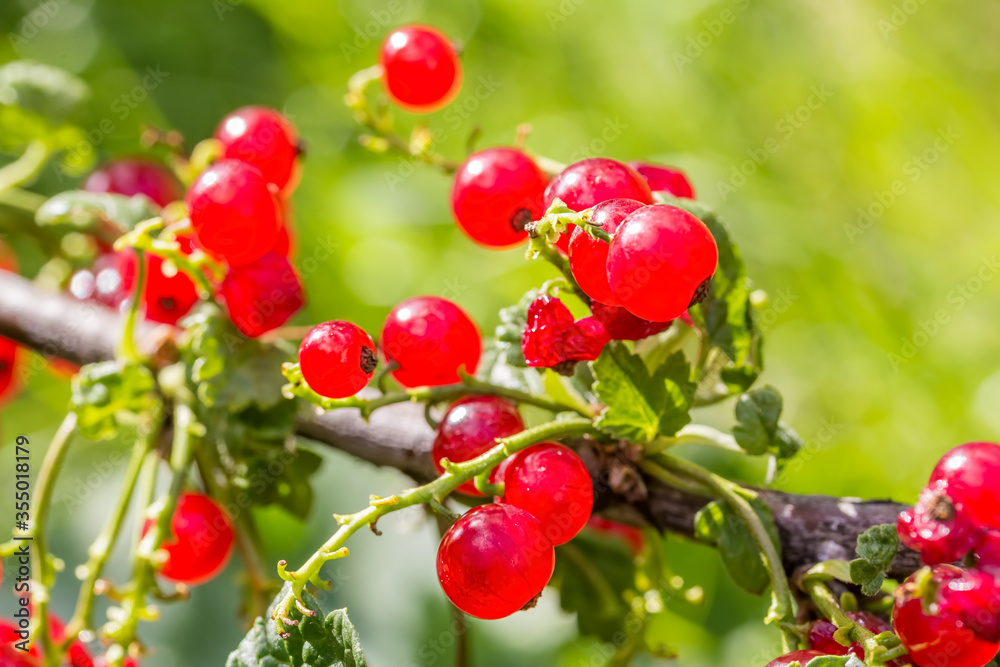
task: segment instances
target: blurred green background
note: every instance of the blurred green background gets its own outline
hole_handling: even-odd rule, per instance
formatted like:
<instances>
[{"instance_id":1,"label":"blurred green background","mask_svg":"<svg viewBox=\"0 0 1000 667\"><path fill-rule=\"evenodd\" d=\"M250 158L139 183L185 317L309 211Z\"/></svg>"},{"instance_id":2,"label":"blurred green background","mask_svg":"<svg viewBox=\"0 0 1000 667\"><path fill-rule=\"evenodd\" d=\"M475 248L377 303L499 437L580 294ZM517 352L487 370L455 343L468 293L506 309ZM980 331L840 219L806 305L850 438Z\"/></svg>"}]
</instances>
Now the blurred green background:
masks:
<instances>
[{"instance_id":1,"label":"blurred green background","mask_svg":"<svg viewBox=\"0 0 1000 667\"><path fill-rule=\"evenodd\" d=\"M731 0L683 2L344 0L145 0L7 0L0 5L0 59L31 58L71 70L92 85L92 129L109 117L115 129L96 138L102 156L136 153L143 122L180 130L191 144L209 135L222 115L243 104L273 104L291 117L310 147L303 180L294 198L303 272L311 302L298 323L345 317L375 331L394 302L417 293L441 294L460 302L488 332L497 322L496 311L552 274L546 266L524 262L522 250L497 253L476 247L450 221L447 179L425 168L363 150L341 98L349 74L375 62L379 42L392 26L414 21L432 23L464 43L465 86L453 106L421 120L445 131L440 151L459 157L474 126L483 128L480 146L511 142L518 123L531 123L530 149L564 162L597 155L673 163L689 171L701 198L720 209L732 226L756 285L771 294L760 320L767 333L767 381L786 395L787 419L808 443L800 460L778 482L784 490L912 500L941 452L968 439L996 439L1000 424L1000 281L997 276L1000 137L1000 2L936 3L923 0L772 3ZM419 512L385 520L383 538L359 535L351 558L336 565L345 583L325 603L348 606L374 667L451 666L449 618L433 572L436 533ZM653 632L678 648L682 667L758 667L774 656L776 636L760 624L766 603L733 589L711 551L669 540L671 562L688 583L705 587L705 605L677 604ZM235 568L193 593L193 603L163 607L163 621L143 628L153 650L145 666L220 665L243 633L236 618L238 572ZM322 470L314 516L305 526L277 511L262 514L270 556L297 562L330 533L333 513L360 506L369 493L389 492L404 483L400 476L330 453ZM570 646L575 624L548 594L536 611L499 622L476 622L471 633L477 667L592 665L585 646ZM74 450L57 505L56 548L71 565L81 560L125 464L107 444ZM1 416L5 452L18 432L43 448L67 403L68 385L41 370ZM55 596L55 609L67 616L75 592L68 572ZM161 82L141 88L148 67L161 73ZM705 417L726 426L729 416L721 411ZM399 113L402 128L418 119ZM58 187L49 174L39 189Z\"/></svg>"}]
</instances>

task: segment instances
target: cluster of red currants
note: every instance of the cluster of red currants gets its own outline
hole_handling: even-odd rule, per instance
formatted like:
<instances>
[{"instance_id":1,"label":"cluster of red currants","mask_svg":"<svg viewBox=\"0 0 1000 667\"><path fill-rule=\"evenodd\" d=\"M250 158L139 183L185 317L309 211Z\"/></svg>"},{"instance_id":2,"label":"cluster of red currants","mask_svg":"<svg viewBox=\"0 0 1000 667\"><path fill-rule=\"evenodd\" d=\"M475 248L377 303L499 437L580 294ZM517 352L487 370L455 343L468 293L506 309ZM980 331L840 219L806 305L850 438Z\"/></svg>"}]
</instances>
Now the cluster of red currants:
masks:
<instances>
[{"instance_id":1,"label":"cluster of red currants","mask_svg":"<svg viewBox=\"0 0 1000 667\"><path fill-rule=\"evenodd\" d=\"M0 621L0 667L41 667L45 664L43 654L38 644L34 642L27 651L21 650L18 645L24 641L20 633L20 629L11 623ZM109 663L103 655L94 657L82 641L76 640L69 644L65 654L65 663L70 667L105 667ZM50 613L48 617L49 634L54 642L62 642L65 638L65 627L59 618ZM123 667L138 667L140 662L127 655L123 661Z\"/></svg>"},{"instance_id":2,"label":"cluster of red currants","mask_svg":"<svg viewBox=\"0 0 1000 667\"><path fill-rule=\"evenodd\" d=\"M169 232L187 256L197 249L228 265L226 277L215 287L234 324L243 334L254 338L282 325L304 304L303 286L290 260L294 249L288 197L297 183L299 142L293 125L276 110L246 106L223 119L215 134L221 156L198 176L185 195L177 177L162 165L147 160L125 159L112 162L92 173L83 186L87 191L146 196L162 208L184 197L191 228ZM174 325L199 301L198 290L192 278L153 253L146 253L146 279L142 299L146 319ZM119 309L128 304L136 279L136 260L134 251L107 252L97 259L91 269L76 273L69 288L77 298L91 300Z\"/></svg>"}]
</instances>

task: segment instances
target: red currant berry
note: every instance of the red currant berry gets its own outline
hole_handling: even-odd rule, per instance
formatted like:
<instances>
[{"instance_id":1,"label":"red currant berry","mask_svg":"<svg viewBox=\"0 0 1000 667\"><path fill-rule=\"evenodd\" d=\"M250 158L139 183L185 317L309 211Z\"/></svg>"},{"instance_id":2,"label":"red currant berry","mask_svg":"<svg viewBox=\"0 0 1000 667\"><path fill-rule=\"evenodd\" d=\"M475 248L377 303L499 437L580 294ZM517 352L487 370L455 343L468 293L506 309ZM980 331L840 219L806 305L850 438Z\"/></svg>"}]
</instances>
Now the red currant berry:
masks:
<instances>
[{"instance_id":1,"label":"red currant berry","mask_svg":"<svg viewBox=\"0 0 1000 667\"><path fill-rule=\"evenodd\" d=\"M527 313L527 324L522 337L522 349L527 365L531 367L550 368L569 374L577 362L596 360L609 339L603 325L594 317L588 317L575 321L571 312L560 300L546 295L541 295L530 304Z\"/></svg>"},{"instance_id":2,"label":"red currant berry","mask_svg":"<svg viewBox=\"0 0 1000 667\"><path fill-rule=\"evenodd\" d=\"M14 645L23 640L17 627L6 621L0 621L0 667L41 667L41 659L37 641L33 642L27 652L22 651Z\"/></svg>"},{"instance_id":3,"label":"red currant berry","mask_svg":"<svg viewBox=\"0 0 1000 667\"><path fill-rule=\"evenodd\" d=\"M977 566L983 569L994 572L1000 573L1000 531L988 530L984 530L979 543L975 549L975 556Z\"/></svg>"},{"instance_id":4,"label":"red currant berry","mask_svg":"<svg viewBox=\"0 0 1000 667\"><path fill-rule=\"evenodd\" d=\"M718 262L718 250L712 234L700 220L688 212L672 206L656 205L637 210L623 221L616 232L609 251L607 268L609 283L619 303L633 314L647 320L664 322L680 316L691 304L699 302L705 297Z\"/></svg>"},{"instance_id":5,"label":"red currant berry","mask_svg":"<svg viewBox=\"0 0 1000 667\"><path fill-rule=\"evenodd\" d=\"M0 404L7 401L15 395L18 386L17 379L18 360L20 355L19 346L14 342L6 338L0 337Z\"/></svg>"},{"instance_id":6,"label":"red currant berry","mask_svg":"<svg viewBox=\"0 0 1000 667\"><path fill-rule=\"evenodd\" d=\"M593 486L589 472L578 455L569 448L557 443L542 443L530 447L514 455L506 469L504 481L505 487L504 502L520 508L528 512L539 520L546 535L554 545L564 544L577 535L590 518L593 507Z\"/></svg>"},{"instance_id":7,"label":"red currant berry","mask_svg":"<svg viewBox=\"0 0 1000 667\"><path fill-rule=\"evenodd\" d=\"M145 316L148 320L174 325L192 309L199 299L196 285L188 275L172 266L168 272L164 258L147 251L144 255L146 263L146 281L143 291L143 301ZM136 278L135 265L136 261L135 252L125 249L122 270L122 281L121 286L127 293L131 293ZM176 240L185 254L190 254L193 249L193 239L188 235L177 235Z\"/></svg>"},{"instance_id":8,"label":"red currant berry","mask_svg":"<svg viewBox=\"0 0 1000 667\"><path fill-rule=\"evenodd\" d=\"M604 325L607 334L611 340L628 340L637 341L661 332L670 327L672 321L662 322L651 322L635 316L624 308L606 305L595 301L591 305L591 309L595 318Z\"/></svg>"},{"instance_id":9,"label":"red currant berry","mask_svg":"<svg viewBox=\"0 0 1000 667\"><path fill-rule=\"evenodd\" d=\"M825 655L845 655L849 653L863 660L864 654L863 645L856 643L849 647L843 646L833 637L838 628L828 620L822 619L812 623L809 634L808 643L811 649L821 652ZM890 624L870 612L848 612L847 616L857 624L877 635L891 630ZM907 664L907 662L892 661L888 665L895 667Z\"/></svg>"},{"instance_id":10,"label":"red currant berry","mask_svg":"<svg viewBox=\"0 0 1000 667\"><path fill-rule=\"evenodd\" d=\"M78 640L74 640L68 646L65 656L70 667L94 667L94 662L89 652L84 644ZM54 642L59 643L65 641L65 624L54 614L50 613L48 617L49 629L50 635ZM2 661L0 661L0 667L4 667Z\"/></svg>"},{"instance_id":11,"label":"red currant berry","mask_svg":"<svg viewBox=\"0 0 1000 667\"><path fill-rule=\"evenodd\" d=\"M954 616L975 633L978 639L1000 645L1000 584L995 573L977 569L964 571L960 577L951 580L938 591L937 600L938 614L945 617Z\"/></svg>"},{"instance_id":12,"label":"red currant berry","mask_svg":"<svg viewBox=\"0 0 1000 667\"><path fill-rule=\"evenodd\" d=\"M258 168L266 181L276 186L278 190L286 193L295 187L296 165L299 152L296 131L286 117L274 109L258 106L249 106L234 111L222 120L215 133L215 138L222 144L222 157L244 161Z\"/></svg>"},{"instance_id":13,"label":"red currant berry","mask_svg":"<svg viewBox=\"0 0 1000 667\"><path fill-rule=\"evenodd\" d=\"M617 538L622 540L629 546L630 550L634 555L638 555L643 549L645 545L645 539L641 530L637 528L606 519L597 515L592 515L587 523L587 527L598 533Z\"/></svg>"},{"instance_id":14,"label":"red currant berry","mask_svg":"<svg viewBox=\"0 0 1000 667\"><path fill-rule=\"evenodd\" d=\"M284 324L301 308L304 302L303 288L297 273L285 256L271 252L250 263L230 268L219 290L231 320L244 335L255 338Z\"/></svg>"},{"instance_id":15,"label":"red currant berry","mask_svg":"<svg viewBox=\"0 0 1000 667\"><path fill-rule=\"evenodd\" d=\"M507 504L486 504L474 508L458 519L444 535L437 553L437 574L443 590L456 607L477 618L488 619L504 618L529 605L539 596L553 573L555 556L553 546L544 533L538 520L527 512Z\"/></svg>"},{"instance_id":16,"label":"red currant berry","mask_svg":"<svg viewBox=\"0 0 1000 667\"><path fill-rule=\"evenodd\" d=\"M473 375L478 367L482 345L479 329L464 311L451 301L435 297L423 296L409 299L397 305L389 314L383 327L381 344L387 361L397 366L391 375L405 387L445 385L460 382L459 369Z\"/></svg>"},{"instance_id":17,"label":"red currant berry","mask_svg":"<svg viewBox=\"0 0 1000 667\"><path fill-rule=\"evenodd\" d=\"M963 506L955 504L948 494L947 485L940 481L927 487L923 490L915 507L903 511L898 518L897 527L901 540L905 545L920 552L922 561L929 565L954 562L963 558L976 547L981 538L981 531L968 517Z\"/></svg>"},{"instance_id":18,"label":"red currant berry","mask_svg":"<svg viewBox=\"0 0 1000 667\"><path fill-rule=\"evenodd\" d=\"M461 80L461 66L455 49L444 34L432 27L421 25L409 25L397 29L389 34L382 46L379 59L383 70L383 84L390 98L400 106L414 112L429 112L448 104L457 94Z\"/></svg>"},{"instance_id":19,"label":"red currant berry","mask_svg":"<svg viewBox=\"0 0 1000 667\"><path fill-rule=\"evenodd\" d=\"M209 253L223 257L231 264L249 263L267 252L274 246L279 234L280 219L277 201L260 171L255 167L240 160L224 159L213 164L200 175L187 193L186 200L192 225L200 245Z\"/></svg>"},{"instance_id":20,"label":"red currant berry","mask_svg":"<svg viewBox=\"0 0 1000 667\"><path fill-rule=\"evenodd\" d=\"M298 248L293 219L293 206L291 200L283 198L279 200L279 207L281 220L281 224L277 238L271 252L281 255L291 260L295 257Z\"/></svg>"},{"instance_id":21,"label":"red currant berry","mask_svg":"<svg viewBox=\"0 0 1000 667\"><path fill-rule=\"evenodd\" d=\"M941 481L947 482L948 493L955 503L963 505L968 516L983 527L1000 529L1000 445L988 442L971 442L952 449L939 462L932 473L930 483Z\"/></svg>"},{"instance_id":22,"label":"red currant berry","mask_svg":"<svg viewBox=\"0 0 1000 667\"><path fill-rule=\"evenodd\" d=\"M367 385L377 365L376 347L370 336L362 329L353 323L342 321L329 321L318 325L309 332L300 344L298 357L303 376L309 386L320 395L330 398L345 398L356 394Z\"/></svg>"},{"instance_id":23,"label":"red currant berry","mask_svg":"<svg viewBox=\"0 0 1000 667\"><path fill-rule=\"evenodd\" d=\"M570 267L577 282L586 294L600 303L615 306L617 302L608 283L607 270L608 243L590 236L582 229L575 229L570 237L569 254ZM611 199L595 206L591 212L591 223L611 235L628 215L645 205L641 202L628 199Z\"/></svg>"},{"instance_id":24,"label":"red currant berry","mask_svg":"<svg viewBox=\"0 0 1000 667\"><path fill-rule=\"evenodd\" d=\"M893 627L914 662L922 667L945 665L949 667L984 667L1000 651L1000 644L984 641L976 637L973 631L967 627L952 607L943 608L937 604L932 604L929 612L925 611L922 593L917 582L923 573L919 572L909 577L904 584L897 589L893 612ZM952 581L962 577L962 570L949 565L938 565L933 568L930 577L939 590Z\"/></svg>"},{"instance_id":25,"label":"red currant berry","mask_svg":"<svg viewBox=\"0 0 1000 667\"><path fill-rule=\"evenodd\" d=\"M454 463L459 463L473 459L494 447L498 438L505 438L524 430L524 424L515 405L500 397L475 395L462 398L451 405L441 421L432 449L433 462L439 473L445 472L439 462L443 457ZM470 480L457 487L459 491L472 495L482 496Z\"/></svg>"},{"instance_id":26,"label":"red currant berry","mask_svg":"<svg viewBox=\"0 0 1000 667\"><path fill-rule=\"evenodd\" d=\"M693 187L685 173L681 169L637 161L628 163L633 169L643 177L653 192L665 192L675 197L695 199L695 195Z\"/></svg>"},{"instance_id":27,"label":"red currant berry","mask_svg":"<svg viewBox=\"0 0 1000 667\"><path fill-rule=\"evenodd\" d=\"M183 188L177 177L165 166L149 160L129 158L108 162L90 174L83 186L84 191L99 193L112 193L126 196L145 195L160 207L183 198Z\"/></svg>"},{"instance_id":28,"label":"red currant berry","mask_svg":"<svg viewBox=\"0 0 1000 667\"><path fill-rule=\"evenodd\" d=\"M158 573L169 580L193 585L203 583L217 575L225 566L231 554L234 543L234 534L231 519L222 507L209 497L200 493L186 492L179 497L176 509L170 523L170 535L161 542L161 547L167 554L167 560ZM144 535L150 528L153 520L148 520L144 528Z\"/></svg>"},{"instance_id":29,"label":"red currant berry","mask_svg":"<svg viewBox=\"0 0 1000 667\"><path fill-rule=\"evenodd\" d=\"M497 147L473 153L461 166L456 174L451 195L452 209L459 226L471 239L485 246L503 248L519 244L526 239L525 225L540 218L543 212L542 201L546 183L545 175L527 155L515 148Z\"/></svg>"},{"instance_id":30,"label":"red currant berry","mask_svg":"<svg viewBox=\"0 0 1000 667\"><path fill-rule=\"evenodd\" d=\"M590 158L572 164L552 180L545 189L544 198L544 209L548 209L557 197L573 211L583 211L605 201L618 198L631 199L646 204L652 204L653 200L651 191L643 178L631 168L624 164L607 158ZM567 254L571 235L574 230L572 225L567 233L561 237L557 245Z\"/></svg>"},{"instance_id":31,"label":"red currant berry","mask_svg":"<svg viewBox=\"0 0 1000 667\"><path fill-rule=\"evenodd\" d=\"M821 657L827 654L812 650L802 650L793 652L778 658L769 663L766 667L787 667L797 664L801 667L806 667L809 661L817 657Z\"/></svg>"}]
</instances>

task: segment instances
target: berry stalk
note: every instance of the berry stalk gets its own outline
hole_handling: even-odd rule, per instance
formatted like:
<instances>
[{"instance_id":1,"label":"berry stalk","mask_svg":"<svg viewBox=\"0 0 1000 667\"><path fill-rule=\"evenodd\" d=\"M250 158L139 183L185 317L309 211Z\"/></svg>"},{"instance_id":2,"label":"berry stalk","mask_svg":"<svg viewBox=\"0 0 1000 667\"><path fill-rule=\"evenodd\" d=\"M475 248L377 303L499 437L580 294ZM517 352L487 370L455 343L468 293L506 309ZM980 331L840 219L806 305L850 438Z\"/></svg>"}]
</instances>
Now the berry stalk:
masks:
<instances>
[{"instance_id":1,"label":"berry stalk","mask_svg":"<svg viewBox=\"0 0 1000 667\"><path fill-rule=\"evenodd\" d=\"M375 526L379 518L392 512L419 504L439 503L462 484L494 468L507 457L530 446L541 442L575 436L599 434L591 420L581 418L546 423L501 440L498 444L483 455L462 463L445 465L447 471L431 482L385 498L372 497L369 507L353 514L336 517L342 526L297 570L288 573L285 561L279 561L278 575L292 583L291 592L275 609L272 619L280 636L286 634L285 625L293 622L288 618L293 604L304 614L313 615L317 613L306 606L301 596L306 585L310 583L327 589L330 584L319 579L320 570L326 562L347 556L350 552L343 546L349 538L363 526Z\"/></svg>"}]
</instances>

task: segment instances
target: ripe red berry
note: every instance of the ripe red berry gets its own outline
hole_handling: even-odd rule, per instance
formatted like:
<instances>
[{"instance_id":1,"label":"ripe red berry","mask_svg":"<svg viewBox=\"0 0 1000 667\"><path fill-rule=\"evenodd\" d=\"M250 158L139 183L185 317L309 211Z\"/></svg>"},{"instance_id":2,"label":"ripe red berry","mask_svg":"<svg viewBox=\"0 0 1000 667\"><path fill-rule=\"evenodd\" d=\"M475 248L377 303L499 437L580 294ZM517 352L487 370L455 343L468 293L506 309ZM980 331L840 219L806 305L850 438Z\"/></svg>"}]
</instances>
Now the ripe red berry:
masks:
<instances>
[{"instance_id":1,"label":"ripe red berry","mask_svg":"<svg viewBox=\"0 0 1000 667\"><path fill-rule=\"evenodd\" d=\"M146 266L146 280L142 295L145 317L150 320L173 325L189 312L199 299L198 291L192 278L172 265L168 271L164 258L147 251L144 255ZM119 289L124 291L126 299L133 290L137 278L135 253L131 250L123 250L118 269L121 273L121 285L114 286L113 274L108 274L112 290ZM180 234L175 237L183 253L190 254L193 249L193 239L188 234ZM120 297L113 291L106 294L113 300Z\"/></svg>"},{"instance_id":2,"label":"ripe red berry","mask_svg":"<svg viewBox=\"0 0 1000 667\"><path fill-rule=\"evenodd\" d=\"M225 305L231 320L244 335L255 338L284 324L301 308L304 302L303 287L296 271L286 257L270 252L248 264L231 267L219 289L219 294Z\"/></svg>"},{"instance_id":3,"label":"ripe red berry","mask_svg":"<svg viewBox=\"0 0 1000 667\"><path fill-rule=\"evenodd\" d=\"M864 656L864 649L861 644L855 643L848 647L842 645L834 637L837 627L828 620L820 619L811 624L808 640L809 647L826 655L845 655L849 653L862 660ZM891 630L890 624L870 612L848 612L847 616L857 624L877 635ZM910 663L904 660L900 661L895 660L889 663L890 667L901 667Z\"/></svg>"},{"instance_id":4,"label":"ripe red berry","mask_svg":"<svg viewBox=\"0 0 1000 667\"><path fill-rule=\"evenodd\" d=\"M595 318L604 325L606 333L611 340L628 340L637 341L663 331L670 327L672 321L662 322L651 322L635 316L624 308L613 306L608 306L595 301L591 305L592 312Z\"/></svg>"},{"instance_id":5,"label":"ripe red berry","mask_svg":"<svg viewBox=\"0 0 1000 667\"><path fill-rule=\"evenodd\" d=\"M963 571L961 576L950 580L937 593L938 614L945 617L956 617L981 640L1000 645L1000 584L996 573L977 569Z\"/></svg>"},{"instance_id":6,"label":"ripe red berry","mask_svg":"<svg viewBox=\"0 0 1000 667\"><path fill-rule=\"evenodd\" d=\"M653 204L652 193L644 179L630 167L614 160L606 158L590 158L572 164L552 180L545 189L544 198L544 208L548 209L557 197L569 208L575 211L583 211L605 201L620 198L636 200L644 204ZM567 233L560 238L561 249L568 254L568 245L574 228L570 228Z\"/></svg>"},{"instance_id":7,"label":"ripe red berry","mask_svg":"<svg viewBox=\"0 0 1000 667\"><path fill-rule=\"evenodd\" d=\"M802 667L806 667L810 660L817 657L821 657L826 655L818 651L810 650L796 651L780 657L770 662L766 667L788 667L796 663Z\"/></svg>"},{"instance_id":8,"label":"ripe red berry","mask_svg":"<svg viewBox=\"0 0 1000 667\"><path fill-rule=\"evenodd\" d=\"M546 183L545 173L525 154L515 148L497 147L473 153L461 166L455 176L451 195L452 209L459 226L471 239L485 246L503 248L519 244L526 239L525 225L540 218L543 212L542 202Z\"/></svg>"},{"instance_id":9,"label":"ripe red berry","mask_svg":"<svg viewBox=\"0 0 1000 667\"><path fill-rule=\"evenodd\" d=\"M943 608L938 604L932 604L929 610L925 611L921 592L918 588L917 579L922 573L917 572L897 589L893 612L893 627L914 662L922 667L945 665L949 667L983 667L1000 651L1000 644L984 641L976 637L951 607ZM931 579L939 589L962 577L962 570L949 565L937 565L932 570Z\"/></svg>"},{"instance_id":10,"label":"ripe red berry","mask_svg":"<svg viewBox=\"0 0 1000 667\"><path fill-rule=\"evenodd\" d=\"M19 346L14 342L6 338L0 337L0 404L11 398L15 395L18 386L17 377L18 359L20 355Z\"/></svg>"},{"instance_id":11,"label":"ripe red berry","mask_svg":"<svg viewBox=\"0 0 1000 667\"><path fill-rule=\"evenodd\" d=\"M993 572L1000 573L1000 531L990 530L984 530L978 544L975 548L975 555L977 567Z\"/></svg>"},{"instance_id":12,"label":"ripe red berry","mask_svg":"<svg viewBox=\"0 0 1000 667\"><path fill-rule=\"evenodd\" d=\"M90 174L84 183L83 190L98 193L112 193L126 196L145 195L160 207L181 199L184 193L180 180L166 167L150 160L131 158L125 158L108 162Z\"/></svg>"},{"instance_id":13,"label":"ripe red berry","mask_svg":"<svg viewBox=\"0 0 1000 667\"><path fill-rule=\"evenodd\" d=\"M590 518L593 507L593 486L589 472L578 455L569 448L557 443L542 443L530 447L514 455L506 468L504 481L505 489L503 502L516 506L528 512L540 521L545 534L554 545L564 544L577 535Z\"/></svg>"},{"instance_id":14,"label":"ripe red berry","mask_svg":"<svg viewBox=\"0 0 1000 667\"><path fill-rule=\"evenodd\" d=\"M553 368L560 372L570 373L577 362L596 360L609 339L603 325L596 317L588 317L575 321L571 312L560 300L543 294L531 303L527 311L527 324L522 337L522 350L528 367Z\"/></svg>"},{"instance_id":15,"label":"ripe red berry","mask_svg":"<svg viewBox=\"0 0 1000 667\"><path fill-rule=\"evenodd\" d=\"M387 362L394 362L398 366L391 374L404 387L434 386L460 382L458 371L463 368L468 374L474 374L478 366L482 345L479 329L467 314L454 303L437 297L421 296L402 301L390 312L383 327L381 343Z\"/></svg>"},{"instance_id":16,"label":"ripe red berry","mask_svg":"<svg viewBox=\"0 0 1000 667\"><path fill-rule=\"evenodd\" d=\"M30 649L26 652L16 648L15 644L22 641L18 628L7 621L0 621L0 667L41 667L42 664L37 642L32 642Z\"/></svg>"},{"instance_id":17,"label":"ripe red berry","mask_svg":"<svg viewBox=\"0 0 1000 667\"><path fill-rule=\"evenodd\" d=\"M69 667L94 667L94 661L83 642L76 639L69 644L65 654ZM65 624L54 614L50 613L48 616L49 630L52 640L57 643L62 643L65 639ZM4 663L0 659L0 667L3 667Z\"/></svg>"},{"instance_id":18,"label":"ripe red berry","mask_svg":"<svg viewBox=\"0 0 1000 667\"><path fill-rule=\"evenodd\" d=\"M461 66L455 49L444 34L432 27L423 25L409 25L397 29L388 35L381 48L379 61L383 69L383 84L390 98L400 106L414 112L429 112L446 105L457 95L461 80Z\"/></svg>"},{"instance_id":19,"label":"ripe red berry","mask_svg":"<svg viewBox=\"0 0 1000 667\"><path fill-rule=\"evenodd\" d=\"M439 473L444 471L439 462L444 457L455 463L467 461L484 453L495 446L497 438L505 438L520 432L524 429L524 424L516 406L505 399L493 396L472 395L462 398L452 404L441 421L432 449L432 459ZM459 486L457 490L471 495L482 496L470 480Z\"/></svg>"},{"instance_id":20,"label":"ripe red berry","mask_svg":"<svg viewBox=\"0 0 1000 667\"><path fill-rule=\"evenodd\" d=\"M607 270L607 262L609 243L591 236L582 229L574 229L569 244L569 260L573 275L580 287L589 296L600 303L612 306L619 305L608 283ZM645 205L641 202L629 199L611 199L596 205L591 212L591 223L612 236L620 224L628 215Z\"/></svg>"},{"instance_id":21,"label":"ripe red berry","mask_svg":"<svg viewBox=\"0 0 1000 667\"><path fill-rule=\"evenodd\" d=\"M634 315L652 321L667 321L680 316L691 304L699 302L706 296L718 262L718 249L710 231L699 219L687 212L672 206L656 205L642 208L629 215L620 225L611 244L607 266L609 282L619 303Z\"/></svg>"},{"instance_id":22,"label":"ripe red berry","mask_svg":"<svg viewBox=\"0 0 1000 667\"><path fill-rule=\"evenodd\" d=\"M188 191L186 198L191 222L199 244L210 253L223 257L231 264L249 263L272 249L279 235L280 219L277 200L260 171L255 167L241 160L223 159L213 164L200 175Z\"/></svg>"},{"instance_id":23,"label":"ripe red berry","mask_svg":"<svg viewBox=\"0 0 1000 667\"><path fill-rule=\"evenodd\" d=\"M308 385L320 395L330 398L344 398L355 395L368 383L377 365L376 347L370 336L355 324L343 321L330 321L316 325L301 342L298 355L301 371Z\"/></svg>"},{"instance_id":24,"label":"ripe red berry","mask_svg":"<svg viewBox=\"0 0 1000 667\"><path fill-rule=\"evenodd\" d=\"M680 169L650 163L635 161L628 164L643 177L653 192L664 192L676 197L694 199L695 195L693 187L685 173Z\"/></svg>"},{"instance_id":25,"label":"ripe red berry","mask_svg":"<svg viewBox=\"0 0 1000 667\"><path fill-rule=\"evenodd\" d=\"M162 540L161 547L167 554L167 560L158 573L167 579L192 585L203 583L217 575L225 566L231 554L234 543L234 534L231 519L222 507L209 497L200 493L186 492L179 497L176 509L170 523L170 535ZM144 528L144 535L150 528L153 520L148 520Z\"/></svg>"},{"instance_id":26,"label":"ripe red berry","mask_svg":"<svg viewBox=\"0 0 1000 667\"><path fill-rule=\"evenodd\" d=\"M986 528L1000 529L1000 445L988 442L971 442L952 449L939 462L932 473L930 483L944 481L947 485L949 495L956 504L961 504L972 521Z\"/></svg>"},{"instance_id":27,"label":"ripe red berry","mask_svg":"<svg viewBox=\"0 0 1000 667\"><path fill-rule=\"evenodd\" d=\"M443 590L456 607L475 617L485 619L499 619L510 615L533 602L551 578L555 559L553 545L545 535L538 520L527 512L511 505L494 503L475 507L456 521L446 533L439 546L437 557L437 574Z\"/></svg>"},{"instance_id":28,"label":"ripe red berry","mask_svg":"<svg viewBox=\"0 0 1000 667\"><path fill-rule=\"evenodd\" d=\"M283 198L279 199L279 207L281 223L277 238L271 250L271 252L284 256L290 260L294 259L297 252L298 246L293 217L293 206L291 200Z\"/></svg>"},{"instance_id":29,"label":"ripe red berry","mask_svg":"<svg viewBox=\"0 0 1000 667\"><path fill-rule=\"evenodd\" d=\"M299 153L297 132L286 117L274 109L258 106L248 106L234 111L223 119L216 130L215 137L222 145L222 157L244 161L258 168L266 181L276 186L278 190L286 193L295 187L297 159Z\"/></svg>"},{"instance_id":30,"label":"ripe red berry","mask_svg":"<svg viewBox=\"0 0 1000 667\"><path fill-rule=\"evenodd\" d=\"M981 531L969 518L963 506L955 503L948 494L947 486L942 480L927 487L923 490L915 507L903 511L898 518L897 527L901 540L904 544L920 552L922 561L929 565L954 562L963 558L978 545L981 538Z\"/></svg>"},{"instance_id":31,"label":"ripe red berry","mask_svg":"<svg viewBox=\"0 0 1000 667\"><path fill-rule=\"evenodd\" d=\"M587 523L587 527L599 533L617 538L622 540L627 544L634 555L638 555L644 547L645 543L644 535L640 529L609 520L597 515L592 515Z\"/></svg>"}]
</instances>

